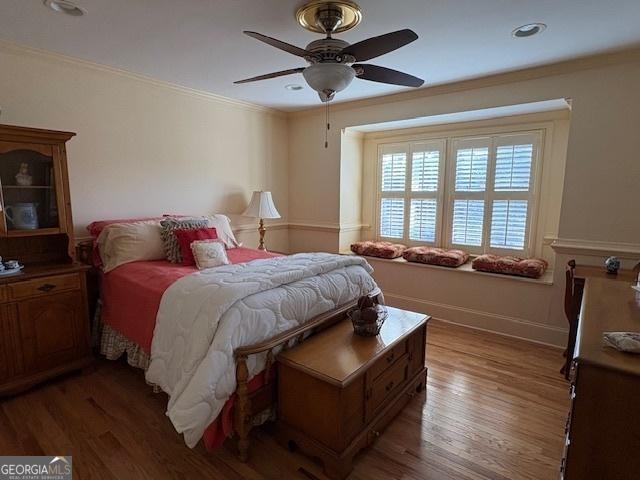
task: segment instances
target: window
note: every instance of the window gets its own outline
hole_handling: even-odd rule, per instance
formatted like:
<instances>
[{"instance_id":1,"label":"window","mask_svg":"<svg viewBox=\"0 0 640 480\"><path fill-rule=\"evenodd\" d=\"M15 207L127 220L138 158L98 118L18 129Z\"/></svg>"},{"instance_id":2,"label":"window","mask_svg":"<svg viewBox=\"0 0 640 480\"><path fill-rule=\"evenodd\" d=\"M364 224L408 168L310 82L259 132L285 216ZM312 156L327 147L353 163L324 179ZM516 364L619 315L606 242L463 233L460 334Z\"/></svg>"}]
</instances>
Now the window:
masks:
<instances>
[{"instance_id":1,"label":"window","mask_svg":"<svg viewBox=\"0 0 640 480\"><path fill-rule=\"evenodd\" d=\"M425 244L458 247L477 254L488 252L527 255L530 249L530 232L535 201L534 194L535 174L541 131L476 137L462 137L379 146L380 170L379 197L379 237L411 244Z\"/></svg>"},{"instance_id":2,"label":"window","mask_svg":"<svg viewBox=\"0 0 640 480\"><path fill-rule=\"evenodd\" d=\"M434 142L419 142L395 145L388 145L381 147L380 164L380 237L408 243L422 243L435 244L439 239L439 229L441 218L442 191L441 185L444 144L443 140Z\"/></svg>"}]
</instances>

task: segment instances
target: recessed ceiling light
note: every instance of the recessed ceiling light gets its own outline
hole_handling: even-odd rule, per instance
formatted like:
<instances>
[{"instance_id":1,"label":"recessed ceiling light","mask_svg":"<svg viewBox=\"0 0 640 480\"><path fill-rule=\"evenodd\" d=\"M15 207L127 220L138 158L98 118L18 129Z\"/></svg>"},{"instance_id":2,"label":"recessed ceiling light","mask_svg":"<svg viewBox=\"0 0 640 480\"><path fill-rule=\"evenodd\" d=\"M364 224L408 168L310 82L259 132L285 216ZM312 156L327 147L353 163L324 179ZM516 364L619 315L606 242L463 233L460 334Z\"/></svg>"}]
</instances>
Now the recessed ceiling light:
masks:
<instances>
[{"instance_id":1,"label":"recessed ceiling light","mask_svg":"<svg viewBox=\"0 0 640 480\"><path fill-rule=\"evenodd\" d=\"M540 33L546 29L547 25L543 23L532 23L530 24L523 25L517 28L512 31L512 36L516 38L526 38Z\"/></svg>"},{"instance_id":2,"label":"recessed ceiling light","mask_svg":"<svg viewBox=\"0 0 640 480\"><path fill-rule=\"evenodd\" d=\"M291 91L298 91L303 89L303 86L302 86L298 84L286 84L284 88Z\"/></svg>"},{"instance_id":3,"label":"recessed ceiling light","mask_svg":"<svg viewBox=\"0 0 640 480\"><path fill-rule=\"evenodd\" d=\"M73 2L69 0L44 0L44 4L49 8L59 13L63 13L70 16L82 16L87 12L84 8L79 6Z\"/></svg>"}]
</instances>

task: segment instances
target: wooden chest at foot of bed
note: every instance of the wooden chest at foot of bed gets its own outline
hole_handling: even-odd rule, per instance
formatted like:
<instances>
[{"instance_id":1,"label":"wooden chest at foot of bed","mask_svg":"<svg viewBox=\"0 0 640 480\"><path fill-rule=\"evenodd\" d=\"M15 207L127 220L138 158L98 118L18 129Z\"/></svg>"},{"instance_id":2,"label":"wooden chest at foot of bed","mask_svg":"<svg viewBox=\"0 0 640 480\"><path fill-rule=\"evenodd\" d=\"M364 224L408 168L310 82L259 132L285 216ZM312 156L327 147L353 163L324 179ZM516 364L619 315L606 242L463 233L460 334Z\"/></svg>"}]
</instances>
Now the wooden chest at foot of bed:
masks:
<instances>
[{"instance_id":1,"label":"wooden chest at foot of bed","mask_svg":"<svg viewBox=\"0 0 640 480\"><path fill-rule=\"evenodd\" d=\"M91 361L85 274L88 267L74 264L55 266L26 266L22 274L10 277L0 277L0 396L15 394L43 381L66 372L86 367Z\"/></svg>"},{"instance_id":2,"label":"wooden chest at foot of bed","mask_svg":"<svg viewBox=\"0 0 640 480\"><path fill-rule=\"evenodd\" d=\"M408 402L426 389L425 354L428 316L389 307L389 316L377 337L360 337L355 335L350 321L345 320L278 356L278 412L277 435L280 442L291 449L299 448L303 452L322 460L327 475L332 478L343 479L351 472L353 457L363 448L374 442L384 428L404 407Z\"/></svg>"}]
</instances>

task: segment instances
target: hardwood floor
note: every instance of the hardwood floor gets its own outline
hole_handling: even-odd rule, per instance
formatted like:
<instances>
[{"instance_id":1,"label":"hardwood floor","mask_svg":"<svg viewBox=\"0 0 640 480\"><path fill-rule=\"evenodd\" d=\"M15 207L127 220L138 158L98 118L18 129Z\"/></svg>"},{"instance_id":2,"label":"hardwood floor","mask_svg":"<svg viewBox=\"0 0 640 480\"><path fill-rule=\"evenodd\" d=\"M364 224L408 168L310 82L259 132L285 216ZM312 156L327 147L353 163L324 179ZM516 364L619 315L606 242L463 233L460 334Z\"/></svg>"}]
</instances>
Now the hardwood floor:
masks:
<instances>
[{"instance_id":1,"label":"hardwood floor","mask_svg":"<svg viewBox=\"0 0 640 480\"><path fill-rule=\"evenodd\" d=\"M429 326L427 362L429 369L427 401L416 397L386 430L374 446L357 457L351 478L360 480L393 479L492 479L501 480L558 478L568 400L568 385L559 373L562 362L561 350L433 321ZM74 479L200 478L235 479L324 479L321 468L309 459L286 451L277 444L266 429L254 429L250 462L241 464L228 448L209 455L201 445L192 451L186 447L165 416L166 396L152 393L141 373L123 363L100 360L92 373L72 375L0 403L0 455L73 455Z\"/></svg>"}]
</instances>

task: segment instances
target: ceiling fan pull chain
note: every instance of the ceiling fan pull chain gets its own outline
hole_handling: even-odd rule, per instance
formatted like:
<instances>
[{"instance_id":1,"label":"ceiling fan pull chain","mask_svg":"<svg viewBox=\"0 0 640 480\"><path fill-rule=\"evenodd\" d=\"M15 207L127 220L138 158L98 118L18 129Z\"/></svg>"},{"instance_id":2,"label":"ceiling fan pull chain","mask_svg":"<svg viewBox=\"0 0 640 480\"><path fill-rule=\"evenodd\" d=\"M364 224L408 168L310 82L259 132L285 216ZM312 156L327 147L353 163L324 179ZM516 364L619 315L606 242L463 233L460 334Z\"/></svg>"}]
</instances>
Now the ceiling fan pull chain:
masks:
<instances>
[{"instance_id":1,"label":"ceiling fan pull chain","mask_svg":"<svg viewBox=\"0 0 640 480\"><path fill-rule=\"evenodd\" d=\"M325 140L325 149L328 148L328 133L330 129L329 114L329 101L325 102L326 106L325 110L326 112L326 121Z\"/></svg>"}]
</instances>

